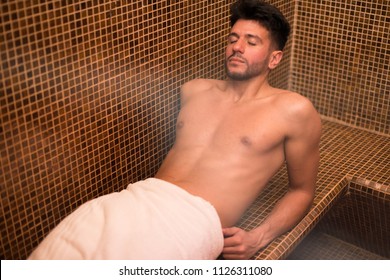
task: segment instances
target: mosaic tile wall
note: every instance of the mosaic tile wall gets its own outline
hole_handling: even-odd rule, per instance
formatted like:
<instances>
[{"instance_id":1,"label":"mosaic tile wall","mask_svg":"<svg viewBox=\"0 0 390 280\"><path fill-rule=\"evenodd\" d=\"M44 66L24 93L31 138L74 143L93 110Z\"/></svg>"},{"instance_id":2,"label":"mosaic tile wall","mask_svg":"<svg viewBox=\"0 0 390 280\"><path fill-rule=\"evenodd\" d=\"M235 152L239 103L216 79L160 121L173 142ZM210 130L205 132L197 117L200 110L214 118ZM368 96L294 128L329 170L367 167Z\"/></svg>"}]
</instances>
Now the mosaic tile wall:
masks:
<instances>
[{"instance_id":1,"label":"mosaic tile wall","mask_svg":"<svg viewBox=\"0 0 390 280\"><path fill-rule=\"evenodd\" d=\"M58 222L82 203L97 196L123 189L127 184L153 175L173 142L175 130L175 119L179 108L178 95L180 85L193 78L224 78L223 58L228 29L229 7L232 1L207 1L203 0L179 1L23 1L2 1L0 8L0 103L1 107L0 130L1 165L0 169L1 215L0 226L1 234L0 259L24 259L38 243ZM285 61L275 72L274 85L287 87L289 55L287 51ZM294 7L286 1L274 1L287 4L282 5L292 16Z\"/></svg>"},{"instance_id":2,"label":"mosaic tile wall","mask_svg":"<svg viewBox=\"0 0 390 280\"><path fill-rule=\"evenodd\" d=\"M330 0L302 1L298 0L296 4L296 27L294 39L292 78L291 89L299 92L311 99L321 114L349 125L384 134L389 136L390 130L390 41L389 35L390 23L390 0L372 1Z\"/></svg>"}]
</instances>

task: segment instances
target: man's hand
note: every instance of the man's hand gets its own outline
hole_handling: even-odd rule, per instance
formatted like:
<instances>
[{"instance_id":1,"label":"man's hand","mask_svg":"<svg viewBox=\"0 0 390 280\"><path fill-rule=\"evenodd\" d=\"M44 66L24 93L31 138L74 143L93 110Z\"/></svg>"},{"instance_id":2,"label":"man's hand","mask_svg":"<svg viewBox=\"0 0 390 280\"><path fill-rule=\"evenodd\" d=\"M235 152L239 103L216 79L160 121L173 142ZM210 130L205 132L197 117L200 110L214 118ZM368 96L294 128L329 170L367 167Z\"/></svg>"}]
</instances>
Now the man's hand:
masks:
<instances>
[{"instance_id":1,"label":"man's hand","mask_svg":"<svg viewBox=\"0 0 390 280\"><path fill-rule=\"evenodd\" d=\"M223 228L224 240L224 248L222 252L224 259L236 259L243 260L251 258L261 247L261 243L262 235L259 235L257 232L251 231L248 232L239 228L235 227L229 228Z\"/></svg>"}]
</instances>

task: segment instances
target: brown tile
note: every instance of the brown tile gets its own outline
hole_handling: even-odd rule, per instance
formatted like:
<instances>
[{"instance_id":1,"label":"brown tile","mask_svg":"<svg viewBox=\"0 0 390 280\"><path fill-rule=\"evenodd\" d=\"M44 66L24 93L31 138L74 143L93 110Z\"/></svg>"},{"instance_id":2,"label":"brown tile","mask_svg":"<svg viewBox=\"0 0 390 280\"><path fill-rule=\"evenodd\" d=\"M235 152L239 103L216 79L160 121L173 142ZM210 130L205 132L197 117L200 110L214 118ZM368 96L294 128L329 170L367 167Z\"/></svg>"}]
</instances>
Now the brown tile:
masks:
<instances>
[{"instance_id":1,"label":"brown tile","mask_svg":"<svg viewBox=\"0 0 390 280\"><path fill-rule=\"evenodd\" d=\"M2 259L23 259L58 222L82 203L92 198L124 188L128 183L153 175L173 142L175 131L175 120L178 110L178 90L183 83L194 78L224 78L223 57L226 35L228 31L228 9L231 1L159 1L73 2L66 2L7 1L0 4L0 150L1 160L0 171L1 217L0 226L1 232L0 255ZM385 137L389 132L389 67L383 62L389 60L389 42L386 25L388 16L388 4L365 2L347 3L343 1L301 2L273 0L291 22L296 18L293 25L295 37L287 43L283 62L271 75L270 82L276 86L297 91L311 99L322 115L336 122L325 122L325 135L322 145L321 173L318 193L310 219L318 220L337 197L334 193L344 188L343 176L359 177L371 180L387 192L389 175L388 160L389 140ZM249 229L258 225L270 211L270 207L262 209L253 209L245 214L243 227ZM256 202L271 206L286 189L281 187L280 192L266 191ZM275 258L286 255L292 245L283 244L283 249L271 243L268 257ZM298 240L313 226L305 220L305 228L288 236L288 241ZM285 171L281 171L270 184L286 186ZM373 134L341 126L337 122L379 133Z\"/></svg>"}]
</instances>

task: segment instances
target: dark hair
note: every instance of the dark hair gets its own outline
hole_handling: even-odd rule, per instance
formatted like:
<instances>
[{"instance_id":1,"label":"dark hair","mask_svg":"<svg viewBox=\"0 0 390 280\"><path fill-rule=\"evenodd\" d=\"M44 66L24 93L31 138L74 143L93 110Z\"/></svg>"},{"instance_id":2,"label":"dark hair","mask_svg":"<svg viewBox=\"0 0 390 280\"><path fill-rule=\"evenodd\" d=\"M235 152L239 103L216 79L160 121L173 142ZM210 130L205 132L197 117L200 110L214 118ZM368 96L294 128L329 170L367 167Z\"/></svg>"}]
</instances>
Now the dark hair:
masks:
<instances>
[{"instance_id":1,"label":"dark hair","mask_svg":"<svg viewBox=\"0 0 390 280\"><path fill-rule=\"evenodd\" d=\"M260 0L239 0L231 6L231 12L230 21L231 27L240 19L251 20L255 20L270 32L271 37L275 44L278 49L283 50L286 43L291 30L290 25L288 21L278 9L272 5Z\"/></svg>"}]
</instances>

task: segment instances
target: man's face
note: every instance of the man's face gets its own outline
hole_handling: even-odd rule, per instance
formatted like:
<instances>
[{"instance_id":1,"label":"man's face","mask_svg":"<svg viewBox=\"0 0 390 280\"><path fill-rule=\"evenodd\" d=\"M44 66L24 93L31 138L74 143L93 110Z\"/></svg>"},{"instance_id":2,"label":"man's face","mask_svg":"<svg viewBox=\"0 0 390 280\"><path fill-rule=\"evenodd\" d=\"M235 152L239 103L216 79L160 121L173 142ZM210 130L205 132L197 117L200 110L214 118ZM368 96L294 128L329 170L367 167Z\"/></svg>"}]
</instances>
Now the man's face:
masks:
<instances>
[{"instance_id":1,"label":"man's face","mask_svg":"<svg viewBox=\"0 0 390 280\"><path fill-rule=\"evenodd\" d=\"M228 38L228 44L226 49L225 62L225 66L228 77L233 80L247 80L268 73L269 69L269 62L272 51L269 33L267 30L255 21L249 20L238 20L232 28Z\"/></svg>"}]
</instances>

